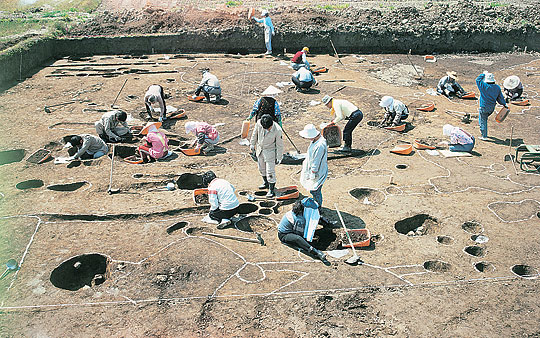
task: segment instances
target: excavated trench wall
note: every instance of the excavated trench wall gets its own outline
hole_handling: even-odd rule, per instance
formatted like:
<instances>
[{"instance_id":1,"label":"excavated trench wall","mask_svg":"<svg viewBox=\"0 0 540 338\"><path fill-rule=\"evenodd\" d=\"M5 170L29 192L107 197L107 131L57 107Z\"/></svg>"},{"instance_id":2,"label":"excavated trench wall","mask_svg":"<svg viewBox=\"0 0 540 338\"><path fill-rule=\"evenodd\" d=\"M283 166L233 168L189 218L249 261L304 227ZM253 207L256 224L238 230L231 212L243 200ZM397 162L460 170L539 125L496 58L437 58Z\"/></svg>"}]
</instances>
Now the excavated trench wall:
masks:
<instances>
[{"instance_id":1,"label":"excavated trench wall","mask_svg":"<svg viewBox=\"0 0 540 338\"><path fill-rule=\"evenodd\" d=\"M169 53L214 53L243 54L264 52L264 36L252 30L231 29L220 31L187 31L171 34L135 36L97 37L46 39L37 40L19 47L15 47L0 55L0 84L4 84L29 74L48 61L66 56ZM286 48L289 52L297 50L308 44L313 54L334 53L328 40L332 40L339 53L405 53L411 49L415 54L470 52L501 52L510 51L517 47L531 51L540 49L540 35L538 30L525 28L501 31L477 32L448 30L436 32L394 31L377 32L375 28L365 27L353 32L330 31L283 32L273 38L273 50L279 54Z\"/></svg>"}]
</instances>

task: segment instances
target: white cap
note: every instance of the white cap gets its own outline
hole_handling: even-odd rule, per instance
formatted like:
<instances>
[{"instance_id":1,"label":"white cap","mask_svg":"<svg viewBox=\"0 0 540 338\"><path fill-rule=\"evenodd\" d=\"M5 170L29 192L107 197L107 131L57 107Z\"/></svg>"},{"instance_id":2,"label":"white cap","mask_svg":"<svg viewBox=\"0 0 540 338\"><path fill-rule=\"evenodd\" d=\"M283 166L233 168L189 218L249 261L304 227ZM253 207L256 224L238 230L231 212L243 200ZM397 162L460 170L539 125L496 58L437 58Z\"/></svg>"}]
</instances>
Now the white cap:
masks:
<instances>
[{"instance_id":1,"label":"white cap","mask_svg":"<svg viewBox=\"0 0 540 338\"><path fill-rule=\"evenodd\" d=\"M515 89L519 84L521 82L519 77L514 75L513 75L506 78L503 83L503 87L507 89Z\"/></svg>"},{"instance_id":2,"label":"white cap","mask_svg":"<svg viewBox=\"0 0 540 338\"><path fill-rule=\"evenodd\" d=\"M328 95L327 95L323 97L322 100L323 104L328 104L332 99L332 97Z\"/></svg>"},{"instance_id":3,"label":"white cap","mask_svg":"<svg viewBox=\"0 0 540 338\"><path fill-rule=\"evenodd\" d=\"M261 13L262 16L267 16L269 14L267 10L263 10Z\"/></svg>"},{"instance_id":4,"label":"white cap","mask_svg":"<svg viewBox=\"0 0 540 338\"><path fill-rule=\"evenodd\" d=\"M379 104L380 106L385 108L391 106L394 100L391 96L383 96Z\"/></svg>"},{"instance_id":5,"label":"white cap","mask_svg":"<svg viewBox=\"0 0 540 338\"><path fill-rule=\"evenodd\" d=\"M193 130L195 130L197 123L193 121L188 121L190 122L186 122L185 127L186 134L190 134Z\"/></svg>"},{"instance_id":6,"label":"white cap","mask_svg":"<svg viewBox=\"0 0 540 338\"><path fill-rule=\"evenodd\" d=\"M453 126L449 124L445 124L443 127L443 135L448 136L450 136L452 129L453 131L454 126Z\"/></svg>"},{"instance_id":7,"label":"white cap","mask_svg":"<svg viewBox=\"0 0 540 338\"><path fill-rule=\"evenodd\" d=\"M304 138L311 139L317 137L320 133L313 124L307 124L302 131L299 132L300 136Z\"/></svg>"},{"instance_id":8,"label":"white cap","mask_svg":"<svg viewBox=\"0 0 540 338\"><path fill-rule=\"evenodd\" d=\"M271 85L261 94L264 96L268 96L275 95L281 93L282 93L282 91L275 87Z\"/></svg>"},{"instance_id":9,"label":"white cap","mask_svg":"<svg viewBox=\"0 0 540 338\"><path fill-rule=\"evenodd\" d=\"M486 71L485 76L484 82L487 83L495 83L495 78L493 74L488 72L487 73Z\"/></svg>"}]
</instances>

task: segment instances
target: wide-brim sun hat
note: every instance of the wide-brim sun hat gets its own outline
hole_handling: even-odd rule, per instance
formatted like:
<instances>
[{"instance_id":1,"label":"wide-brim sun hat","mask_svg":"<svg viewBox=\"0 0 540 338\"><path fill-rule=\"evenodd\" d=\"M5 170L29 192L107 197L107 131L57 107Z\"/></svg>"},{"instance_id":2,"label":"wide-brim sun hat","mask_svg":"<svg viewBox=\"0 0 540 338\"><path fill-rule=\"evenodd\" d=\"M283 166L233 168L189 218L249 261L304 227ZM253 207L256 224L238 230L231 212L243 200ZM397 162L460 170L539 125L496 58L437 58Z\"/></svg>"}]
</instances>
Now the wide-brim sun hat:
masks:
<instances>
[{"instance_id":1,"label":"wide-brim sun hat","mask_svg":"<svg viewBox=\"0 0 540 338\"><path fill-rule=\"evenodd\" d=\"M380 106L384 108L388 107L392 104L394 99L390 96L383 96L379 104Z\"/></svg>"},{"instance_id":2,"label":"wide-brim sun hat","mask_svg":"<svg viewBox=\"0 0 540 338\"><path fill-rule=\"evenodd\" d=\"M443 127L443 135L448 136L450 136L451 132L454 127L455 126L453 126L449 124L445 124Z\"/></svg>"},{"instance_id":3,"label":"wide-brim sun hat","mask_svg":"<svg viewBox=\"0 0 540 338\"><path fill-rule=\"evenodd\" d=\"M325 105L329 103L332 99L332 97L328 95L325 95L322 99L323 104L325 104Z\"/></svg>"},{"instance_id":4,"label":"wide-brim sun hat","mask_svg":"<svg viewBox=\"0 0 540 338\"><path fill-rule=\"evenodd\" d=\"M149 130L151 126L155 126L156 129L161 127L162 125L162 123L160 122L148 122L145 126L140 132L140 134L144 135L148 134Z\"/></svg>"},{"instance_id":5,"label":"wide-brim sun hat","mask_svg":"<svg viewBox=\"0 0 540 338\"><path fill-rule=\"evenodd\" d=\"M515 89L519 84L521 82L519 77L514 75L513 75L506 78L503 83L504 88L509 89Z\"/></svg>"},{"instance_id":6,"label":"wide-brim sun hat","mask_svg":"<svg viewBox=\"0 0 540 338\"><path fill-rule=\"evenodd\" d=\"M186 134L190 134L194 129L195 131L196 126L197 126L196 122L192 121L188 121L190 122L186 122L185 127Z\"/></svg>"},{"instance_id":7,"label":"wide-brim sun hat","mask_svg":"<svg viewBox=\"0 0 540 338\"><path fill-rule=\"evenodd\" d=\"M448 76L454 79L455 80L457 80L457 73L454 71L448 71L450 72L446 72L447 76Z\"/></svg>"},{"instance_id":8,"label":"wide-brim sun hat","mask_svg":"<svg viewBox=\"0 0 540 338\"><path fill-rule=\"evenodd\" d=\"M486 73L485 76L484 82L487 83L495 83L495 78L494 74L490 73Z\"/></svg>"},{"instance_id":9,"label":"wide-brim sun hat","mask_svg":"<svg viewBox=\"0 0 540 338\"><path fill-rule=\"evenodd\" d=\"M262 95L265 96L269 96L276 95L280 93L282 93L282 91L275 87L271 85L264 91L263 91Z\"/></svg>"},{"instance_id":10,"label":"wide-brim sun hat","mask_svg":"<svg viewBox=\"0 0 540 338\"><path fill-rule=\"evenodd\" d=\"M299 132L299 135L304 138L311 139L317 137L320 133L313 124L307 124L302 131Z\"/></svg>"}]
</instances>

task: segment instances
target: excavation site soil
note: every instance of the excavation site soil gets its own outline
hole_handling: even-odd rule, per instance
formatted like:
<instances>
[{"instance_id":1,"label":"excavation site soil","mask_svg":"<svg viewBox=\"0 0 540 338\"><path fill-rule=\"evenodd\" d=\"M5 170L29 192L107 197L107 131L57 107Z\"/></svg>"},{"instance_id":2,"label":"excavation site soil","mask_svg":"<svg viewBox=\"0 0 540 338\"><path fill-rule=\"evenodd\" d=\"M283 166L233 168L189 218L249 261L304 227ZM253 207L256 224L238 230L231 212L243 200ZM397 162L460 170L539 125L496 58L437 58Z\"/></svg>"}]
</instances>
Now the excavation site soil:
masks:
<instances>
[{"instance_id":1,"label":"excavation site soil","mask_svg":"<svg viewBox=\"0 0 540 338\"><path fill-rule=\"evenodd\" d=\"M56 60L0 94L3 135L0 157L1 263L14 258L20 265L0 280L0 335L8 337L393 337L535 337L539 335L538 241L540 216L539 171L524 172L512 161L518 144L540 144L539 54L528 52L485 54L439 54L427 63L424 55L372 54L308 55L313 67L328 67L328 71L317 76L318 85L307 92L297 92L291 84L291 49L268 58L262 55L202 54L104 55ZM279 242L276 226L295 200L265 200L256 187L262 182L249 148L239 136L242 124L263 91L272 84L283 92L276 96L282 111L286 160L277 167L277 188L297 186L301 197L310 195L300 184L301 165L295 149L305 152L309 143L298 134L307 123L329 123L333 117L320 100L325 95L352 101L365 115L353 134L353 152L347 154L330 147L328 155L329 176L323 187L323 215L338 224L332 229L318 227L312 245L328 253L329 265ZM99 159L56 164L53 158L69 155L63 145L70 135L95 132L94 123L114 104L128 113L131 127L147 123L143 96L151 83L163 85L167 105L187 112L185 118L166 120L162 127L175 151L168 159L146 164L130 164L123 160L134 154L141 137L116 145L112 164L112 153ZM433 96L438 80L448 71L455 70L464 89L479 94L474 79L485 70L493 72L499 84L509 75L520 76L528 106L510 105L511 112L501 124L489 117L489 140L479 140L478 100ZM231 9L229 18L216 15L215 21L149 10L139 16L162 15L169 26L154 21L108 25L109 17L126 18L131 14L108 14L71 33L75 35L171 31L188 23L227 25L235 22L256 30ZM205 197L193 196L203 173L210 170L233 184L242 207L242 218L222 230L201 221L209 209ZM420 140L436 145L443 140L442 126L449 123L464 129L477 138L472 157L446 157L439 151L414 149L408 156L389 152L396 146ZM204 121L218 126L221 142L207 155L185 156L179 148L192 140L183 127L187 121ZM376 127L385 114L378 104L383 95L390 95L409 106L406 130L398 132ZM222 84L222 101L210 103L188 101L207 66ZM355 249L362 262L354 266L344 263L354 252L342 251L348 242L336 210L337 205L347 228L370 230L353 232L353 240L367 245ZM42 147L53 155L39 164L26 159ZM295 9L272 18L277 28L290 16L291 23L301 10ZM339 25L331 15L317 19L308 13L314 27L325 22ZM164 188L173 182L175 190ZM110 188L120 192L108 195Z\"/></svg>"}]
</instances>

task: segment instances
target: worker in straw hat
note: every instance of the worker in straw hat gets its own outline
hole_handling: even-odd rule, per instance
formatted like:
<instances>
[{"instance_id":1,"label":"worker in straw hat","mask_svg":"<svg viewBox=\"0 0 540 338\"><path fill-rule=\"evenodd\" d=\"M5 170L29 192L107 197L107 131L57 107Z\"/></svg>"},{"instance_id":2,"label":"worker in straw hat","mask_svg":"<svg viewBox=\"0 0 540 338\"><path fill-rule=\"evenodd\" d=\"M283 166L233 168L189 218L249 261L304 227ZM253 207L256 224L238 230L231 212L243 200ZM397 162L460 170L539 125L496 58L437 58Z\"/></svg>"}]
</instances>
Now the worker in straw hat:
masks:
<instances>
[{"instance_id":1,"label":"worker in straw hat","mask_svg":"<svg viewBox=\"0 0 540 338\"><path fill-rule=\"evenodd\" d=\"M189 121L191 122L186 122L185 127L186 134L194 134L196 137L195 141L193 141L192 146L196 149L200 149L204 154L208 154L214 147L219 141L219 134L217 130L214 126L204 122Z\"/></svg>"},{"instance_id":2,"label":"worker in straw hat","mask_svg":"<svg viewBox=\"0 0 540 338\"><path fill-rule=\"evenodd\" d=\"M319 214L323 211L321 210L323 201L322 190L323 185L328 175L328 166L327 162L328 150L327 144L325 139L313 124L307 124L299 134L300 136L311 141L306 154L306 157L303 162L300 180L303 187L310 192L318 206ZM329 221L321 215L319 219L319 224L326 226L333 226L336 222Z\"/></svg>"},{"instance_id":3,"label":"worker in straw hat","mask_svg":"<svg viewBox=\"0 0 540 338\"><path fill-rule=\"evenodd\" d=\"M317 86L317 83L312 73L307 69L306 69L304 65L300 65L300 66L297 71L293 74L291 80L295 85L298 92L302 92L304 90L309 90L313 85Z\"/></svg>"},{"instance_id":4,"label":"worker in straw hat","mask_svg":"<svg viewBox=\"0 0 540 338\"><path fill-rule=\"evenodd\" d=\"M213 224L217 224L217 229L223 229L231 223L231 218L238 213L239 201L235 194L235 189L233 185L225 180L217 177L213 171L208 171L203 174L202 181L203 186L208 187L208 196L210 207L209 214L202 219L203 222Z\"/></svg>"},{"instance_id":5,"label":"worker in straw hat","mask_svg":"<svg viewBox=\"0 0 540 338\"><path fill-rule=\"evenodd\" d=\"M474 147L475 143L475 138L470 134L464 130L459 127L456 127L449 124L443 125L443 136L450 136L450 141L449 150L453 152L471 152Z\"/></svg>"},{"instance_id":6,"label":"worker in straw hat","mask_svg":"<svg viewBox=\"0 0 540 338\"><path fill-rule=\"evenodd\" d=\"M480 92L479 107L479 123L481 134L480 140L488 140L488 133L487 122L489 117L493 112L497 102L507 108L508 106L500 88L495 82L495 76L491 73L485 71L476 78L476 83Z\"/></svg>"},{"instance_id":7,"label":"worker in straw hat","mask_svg":"<svg viewBox=\"0 0 540 338\"><path fill-rule=\"evenodd\" d=\"M518 76L513 75L506 78L503 83L504 93L506 102L509 103L508 102L520 99L523 93L523 86Z\"/></svg>"},{"instance_id":8,"label":"worker in straw hat","mask_svg":"<svg viewBox=\"0 0 540 338\"><path fill-rule=\"evenodd\" d=\"M69 142L63 147L67 148L71 148L73 147L77 148L77 152L72 156L68 158L69 160L82 159L89 158L96 159L108 153L108 147L106 143L100 138L93 135L87 134L82 134L80 135L76 135L71 137Z\"/></svg>"},{"instance_id":9,"label":"worker in straw hat","mask_svg":"<svg viewBox=\"0 0 540 338\"><path fill-rule=\"evenodd\" d=\"M453 95L458 96L456 97L461 98L465 93L464 89L457 82L457 73L453 71L446 73L446 76L442 77L439 81L437 87L437 93L444 95L449 98Z\"/></svg>"},{"instance_id":10,"label":"worker in straw hat","mask_svg":"<svg viewBox=\"0 0 540 338\"><path fill-rule=\"evenodd\" d=\"M352 134L354 130L363 118L363 113L352 103L346 100L336 99L328 95L323 97L322 102L329 108L331 108L331 115L335 115L335 116L331 123L335 124L344 119L348 121L347 122L343 131L343 136L344 144L340 151L349 152L352 150Z\"/></svg>"},{"instance_id":11,"label":"worker in straw hat","mask_svg":"<svg viewBox=\"0 0 540 338\"><path fill-rule=\"evenodd\" d=\"M201 70L203 75L202 79L193 96L194 100L202 91L207 103L210 103L210 95L215 95L216 98L215 103L219 102L221 99L221 90L220 83L217 77L210 72L209 68L205 68Z\"/></svg>"},{"instance_id":12,"label":"worker in straw hat","mask_svg":"<svg viewBox=\"0 0 540 338\"><path fill-rule=\"evenodd\" d=\"M381 127L392 126L394 127L402 124L403 120L404 120L408 117L409 113L407 106L401 101L397 100L390 96L383 96L379 104L379 105L385 109L385 113L384 118L380 125Z\"/></svg>"},{"instance_id":13,"label":"worker in straw hat","mask_svg":"<svg viewBox=\"0 0 540 338\"><path fill-rule=\"evenodd\" d=\"M303 49L295 54L291 60L291 66L294 70L298 70L301 66L303 66L308 70L310 69L310 65L308 61L307 60L307 55L309 52L309 48L307 47L303 47Z\"/></svg>"},{"instance_id":14,"label":"worker in straw hat","mask_svg":"<svg viewBox=\"0 0 540 338\"><path fill-rule=\"evenodd\" d=\"M107 142L119 142L124 138L128 139L131 138L131 133L128 125L126 121L127 119L127 114L122 111L117 110L104 113L99 121L95 122L96 131L100 138Z\"/></svg>"},{"instance_id":15,"label":"worker in straw hat","mask_svg":"<svg viewBox=\"0 0 540 338\"><path fill-rule=\"evenodd\" d=\"M267 50L265 54L267 55L271 55L272 53L271 39L275 34L275 30L271 19L267 10L263 10L261 14L262 18L258 19L260 18L253 17L254 20L259 23L263 23L264 27L264 31L266 50Z\"/></svg>"},{"instance_id":16,"label":"worker in straw hat","mask_svg":"<svg viewBox=\"0 0 540 338\"><path fill-rule=\"evenodd\" d=\"M275 123L270 115L263 115L257 122L252 134L250 143L251 145L251 150L257 158L258 166L259 171L263 179L263 183L258 189L269 189L265 197L275 197L276 175L275 165L280 164L283 158L283 152L282 129L277 123Z\"/></svg>"},{"instance_id":17,"label":"worker in straw hat","mask_svg":"<svg viewBox=\"0 0 540 338\"><path fill-rule=\"evenodd\" d=\"M160 108L160 113L159 122L165 121L166 117L166 111L165 96L162 85L150 85L145 94L144 100L148 116L149 119L153 119L152 114L154 110L152 106L153 104L158 103Z\"/></svg>"},{"instance_id":18,"label":"worker in straw hat","mask_svg":"<svg viewBox=\"0 0 540 338\"><path fill-rule=\"evenodd\" d=\"M251 120L254 116L257 122L262 116L266 114L270 115L275 122L282 126L280 107L275 97L278 94L282 92L282 91L273 86L269 86L261 95L263 96L257 100L254 104L251 112L247 119L247 120Z\"/></svg>"},{"instance_id":19,"label":"worker in straw hat","mask_svg":"<svg viewBox=\"0 0 540 338\"><path fill-rule=\"evenodd\" d=\"M157 129L163 124L160 122L148 122L144 128L139 132L143 135L147 135L143 139L144 144L139 146L137 150L144 162L152 162L158 159L163 158L170 155L173 152L169 152L168 145L168 140L164 133Z\"/></svg>"}]
</instances>

